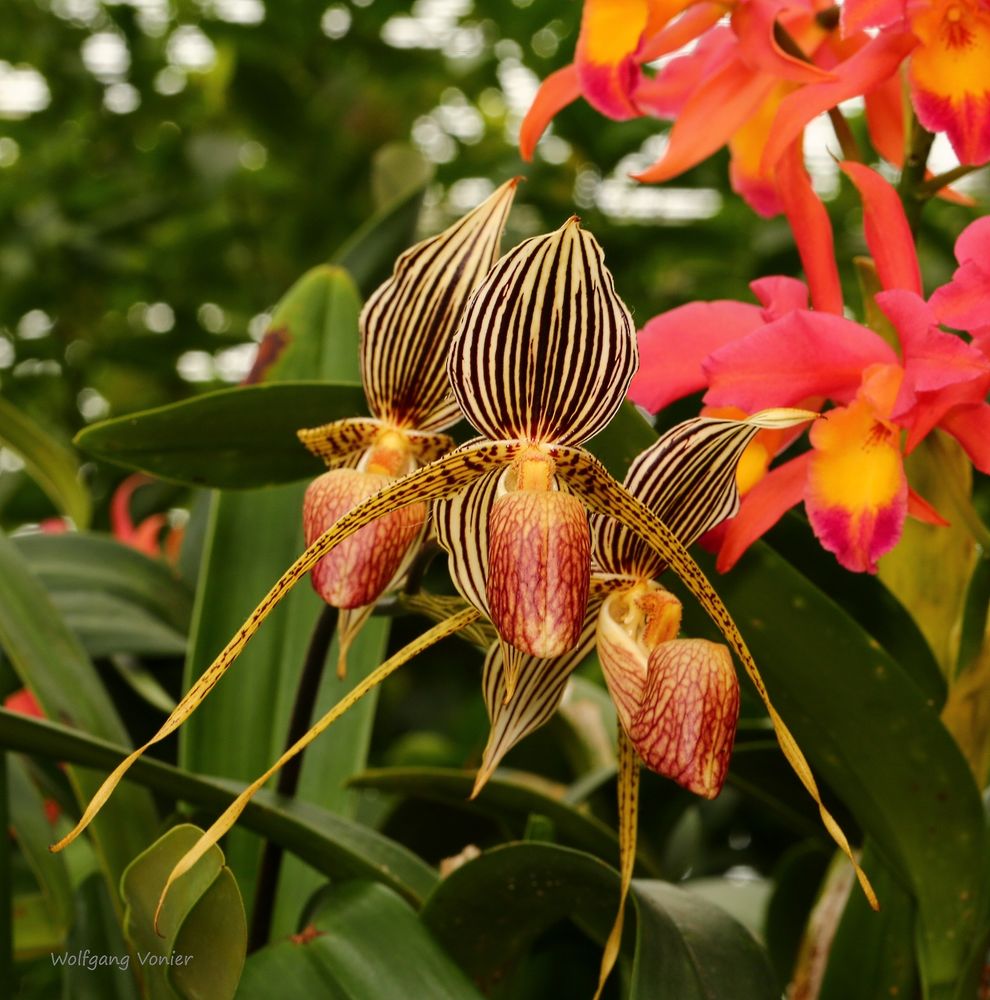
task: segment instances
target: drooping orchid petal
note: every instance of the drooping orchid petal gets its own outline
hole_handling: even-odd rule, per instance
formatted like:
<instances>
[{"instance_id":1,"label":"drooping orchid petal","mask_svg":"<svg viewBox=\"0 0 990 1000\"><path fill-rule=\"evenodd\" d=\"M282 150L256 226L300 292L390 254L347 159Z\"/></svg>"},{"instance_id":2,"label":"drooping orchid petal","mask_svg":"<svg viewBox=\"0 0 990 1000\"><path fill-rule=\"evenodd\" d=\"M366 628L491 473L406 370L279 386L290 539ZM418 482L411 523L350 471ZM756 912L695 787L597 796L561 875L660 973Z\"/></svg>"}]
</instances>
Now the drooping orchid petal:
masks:
<instances>
[{"instance_id":1,"label":"drooping orchid petal","mask_svg":"<svg viewBox=\"0 0 990 1000\"><path fill-rule=\"evenodd\" d=\"M361 314L361 377L372 414L392 426L427 431L443 429L457 421L462 414L450 398L445 369L449 347L465 304L497 259L500 240L518 180L514 178L501 186L479 206L443 232L412 247L399 257L392 276L370 297Z\"/></svg>"},{"instance_id":2,"label":"drooping orchid petal","mask_svg":"<svg viewBox=\"0 0 990 1000\"><path fill-rule=\"evenodd\" d=\"M841 316L843 309L842 290L835 258L832 228L826 209L814 192L804 164L800 138L796 138L775 163L777 192L795 240L807 278L813 304L816 310ZM762 169L768 169L768 162L765 156Z\"/></svg>"},{"instance_id":3,"label":"drooping orchid petal","mask_svg":"<svg viewBox=\"0 0 990 1000\"><path fill-rule=\"evenodd\" d=\"M779 105L791 88L789 84L778 84L749 119L740 126L728 142L730 157L730 182L733 190L743 198L758 215L769 218L784 210L774 174L763 170L763 150Z\"/></svg>"},{"instance_id":4,"label":"drooping orchid petal","mask_svg":"<svg viewBox=\"0 0 990 1000\"><path fill-rule=\"evenodd\" d=\"M736 5L732 13L732 24L739 41L740 54L751 70L771 73L779 80L801 84L820 83L835 80L835 74L828 70L783 49L778 39L778 22L787 5L777 0L747 0ZM816 36L823 36L826 32L814 22L813 18L805 18L814 27ZM818 39L808 39L808 49L814 48Z\"/></svg>"},{"instance_id":5,"label":"drooping orchid petal","mask_svg":"<svg viewBox=\"0 0 990 1000\"><path fill-rule=\"evenodd\" d=\"M885 289L901 289L918 294L922 293L921 272L914 246L914 239L899 196L891 184L875 171L862 164L846 161L840 164L840 168L853 182L862 198L864 209L864 228L867 244L874 259L879 277Z\"/></svg>"},{"instance_id":6,"label":"drooping orchid petal","mask_svg":"<svg viewBox=\"0 0 990 1000\"><path fill-rule=\"evenodd\" d=\"M986 70L990 62L990 11L981 0L933 0L914 13L910 20L912 30L921 43L913 55L909 71L912 99L919 120L928 130L946 133L959 160L965 164L982 164L990 161L990 79Z\"/></svg>"},{"instance_id":7,"label":"drooping orchid petal","mask_svg":"<svg viewBox=\"0 0 990 1000\"><path fill-rule=\"evenodd\" d=\"M755 411L768 406L792 406L811 396L827 396L840 401L850 401L859 387L863 372L871 363L897 364L898 359L894 351L881 337L865 327L840 317L821 313L795 311L716 351L704 364L710 387L704 398L707 404L716 406L735 405L747 411Z\"/></svg>"},{"instance_id":8,"label":"drooping orchid petal","mask_svg":"<svg viewBox=\"0 0 990 1000\"><path fill-rule=\"evenodd\" d=\"M764 153L764 168L769 170L773 168L811 120L848 99L860 95L885 79L895 74L901 63L917 45L917 40L910 32L891 31L880 34L835 68L836 80L829 82L808 85L793 92L781 104Z\"/></svg>"},{"instance_id":9,"label":"drooping orchid petal","mask_svg":"<svg viewBox=\"0 0 990 1000\"><path fill-rule=\"evenodd\" d=\"M328 424L299 430L297 434L301 442L310 452L324 461L328 468L335 468L346 465L357 465L363 455L377 444L384 435L395 431L382 421L374 418L346 418ZM404 450L419 464L428 464L454 448L454 441L445 434L425 432L404 428L402 432Z\"/></svg>"},{"instance_id":10,"label":"drooping orchid petal","mask_svg":"<svg viewBox=\"0 0 990 1000\"><path fill-rule=\"evenodd\" d=\"M907 11L906 0L846 0L841 9L841 27L844 36L848 37L869 28L883 28L901 21L906 17Z\"/></svg>"},{"instance_id":11,"label":"drooping orchid petal","mask_svg":"<svg viewBox=\"0 0 990 1000\"><path fill-rule=\"evenodd\" d=\"M896 76L891 76L864 92L865 114L870 140L877 153L894 166L900 167L903 163L905 148L904 92L900 79ZM843 11L848 10L848 5L843 5Z\"/></svg>"},{"instance_id":12,"label":"drooping orchid petal","mask_svg":"<svg viewBox=\"0 0 990 1000\"><path fill-rule=\"evenodd\" d=\"M576 65L570 64L553 73L544 80L537 93L521 124L519 138L520 154L525 162L531 161L538 141L555 116L562 110L581 96L581 85Z\"/></svg>"},{"instance_id":13,"label":"drooping orchid petal","mask_svg":"<svg viewBox=\"0 0 990 1000\"><path fill-rule=\"evenodd\" d=\"M877 559L892 548L900 538L907 511L907 481L904 471L896 426L881 417L867 400L858 399L846 407L832 410L810 430L814 451L809 466L805 498L806 509L813 529L823 547L835 554L840 564L853 571L875 573Z\"/></svg>"}]
</instances>

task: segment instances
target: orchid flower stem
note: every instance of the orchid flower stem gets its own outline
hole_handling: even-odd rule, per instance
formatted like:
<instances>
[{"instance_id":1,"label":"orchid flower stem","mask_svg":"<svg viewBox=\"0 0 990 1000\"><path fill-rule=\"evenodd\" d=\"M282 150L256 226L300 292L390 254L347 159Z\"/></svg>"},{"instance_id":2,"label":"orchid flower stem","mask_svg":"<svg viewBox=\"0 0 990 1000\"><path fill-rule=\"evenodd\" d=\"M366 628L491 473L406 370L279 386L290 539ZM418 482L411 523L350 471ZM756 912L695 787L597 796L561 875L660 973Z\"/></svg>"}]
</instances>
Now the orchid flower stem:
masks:
<instances>
[{"instance_id":1,"label":"orchid flower stem","mask_svg":"<svg viewBox=\"0 0 990 1000\"><path fill-rule=\"evenodd\" d=\"M844 159L862 163L864 159L863 154L848 121L837 106L828 111L828 115L841 148Z\"/></svg>"},{"instance_id":2,"label":"orchid flower stem","mask_svg":"<svg viewBox=\"0 0 990 1000\"><path fill-rule=\"evenodd\" d=\"M939 189L925 194L925 176L929 155L934 139L934 134L925 129L913 114L911 120L909 147L907 151L898 190L902 201L912 234L916 237L925 203Z\"/></svg>"},{"instance_id":3,"label":"orchid flower stem","mask_svg":"<svg viewBox=\"0 0 990 1000\"><path fill-rule=\"evenodd\" d=\"M337 621L337 610L326 604L317 618L306 654L298 684L284 748L290 749L311 726L313 707L316 703ZM275 896L284 852L282 846L269 839L265 841L260 863L247 950L252 952L268 943L275 903ZM275 791L278 795L293 799L297 791L303 759L303 751L290 759L278 775Z\"/></svg>"},{"instance_id":4,"label":"orchid flower stem","mask_svg":"<svg viewBox=\"0 0 990 1000\"><path fill-rule=\"evenodd\" d=\"M947 186L979 169L981 165L961 164L949 170L926 181L918 187L918 193L927 196L933 196Z\"/></svg>"},{"instance_id":5,"label":"orchid flower stem","mask_svg":"<svg viewBox=\"0 0 990 1000\"><path fill-rule=\"evenodd\" d=\"M954 476L948 475L943 480L948 495L957 514L981 550L982 559L990 559L990 531L973 506L970 496L962 489ZM937 433L929 437L937 459L942 463L948 465L949 459L944 443Z\"/></svg>"},{"instance_id":6,"label":"orchid flower stem","mask_svg":"<svg viewBox=\"0 0 990 1000\"><path fill-rule=\"evenodd\" d=\"M8 983L12 991L17 984L13 961L13 888L12 853L11 839L7 832L10 828L9 801L10 786L8 778L8 755L4 751L0 756L0 831L2 838L0 845L0 913L0 981Z\"/></svg>"}]
</instances>

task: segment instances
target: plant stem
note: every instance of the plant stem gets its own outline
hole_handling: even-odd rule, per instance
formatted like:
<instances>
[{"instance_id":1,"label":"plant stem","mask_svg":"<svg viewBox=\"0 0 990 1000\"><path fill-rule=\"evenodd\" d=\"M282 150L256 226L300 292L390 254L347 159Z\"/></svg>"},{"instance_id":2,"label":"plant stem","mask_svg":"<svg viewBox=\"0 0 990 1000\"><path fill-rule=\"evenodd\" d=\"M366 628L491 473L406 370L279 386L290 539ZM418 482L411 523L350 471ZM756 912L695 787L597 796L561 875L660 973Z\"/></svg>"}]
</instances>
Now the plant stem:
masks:
<instances>
[{"instance_id":1,"label":"plant stem","mask_svg":"<svg viewBox=\"0 0 990 1000\"><path fill-rule=\"evenodd\" d=\"M859 162L864 162L863 154L847 120L837 106L827 112L840 145L844 159Z\"/></svg>"},{"instance_id":2,"label":"plant stem","mask_svg":"<svg viewBox=\"0 0 990 1000\"><path fill-rule=\"evenodd\" d=\"M920 186L919 191L927 195L934 195L947 186L978 169L977 165L960 164L954 168L927 180Z\"/></svg>"},{"instance_id":3,"label":"plant stem","mask_svg":"<svg viewBox=\"0 0 990 1000\"><path fill-rule=\"evenodd\" d=\"M898 189L912 233L916 238L924 205L935 192L925 193L925 176L928 158L934 138L933 133L929 132L912 115L909 148L906 156Z\"/></svg>"},{"instance_id":4,"label":"plant stem","mask_svg":"<svg viewBox=\"0 0 990 1000\"><path fill-rule=\"evenodd\" d=\"M312 714L324 673L327 657L337 624L337 609L325 605L315 624L299 679L285 744L286 751L309 729L312 721ZM268 943L277 887L284 852L282 846L266 839L262 853L248 943L248 952L254 951ZM288 762L278 774L275 789L276 794L292 798L297 791L304 754L304 750Z\"/></svg>"}]
</instances>

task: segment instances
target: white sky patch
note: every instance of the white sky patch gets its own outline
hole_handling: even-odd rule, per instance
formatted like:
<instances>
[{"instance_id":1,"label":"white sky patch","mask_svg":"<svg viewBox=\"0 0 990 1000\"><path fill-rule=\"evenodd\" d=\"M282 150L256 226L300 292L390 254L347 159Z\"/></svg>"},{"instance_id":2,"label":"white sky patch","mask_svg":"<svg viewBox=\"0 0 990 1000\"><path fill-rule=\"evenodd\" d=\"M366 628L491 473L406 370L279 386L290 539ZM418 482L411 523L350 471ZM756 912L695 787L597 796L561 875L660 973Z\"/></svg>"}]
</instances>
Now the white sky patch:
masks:
<instances>
[{"instance_id":1,"label":"white sky patch","mask_svg":"<svg viewBox=\"0 0 990 1000\"><path fill-rule=\"evenodd\" d=\"M460 179L452 184L447 193L447 198L451 209L458 216L463 215L478 205L494 191L495 187L494 183L486 177L470 177Z\"/></svg>"},{"instance_id":2,"label":"white sky patch","mask_svg":"<svg viewBox=\"0 0 990 1000\"><path fill-rule=\"evenodd\" d=\"M222 380L229 383L237 383L242 382L251 369L258 351L258 345L252 342L238 345L220 351L215 355L214 364L216 375Z\"/></svg>"},{"instance_id":3,"label":"white sky patch","mask_svg":"<svg viewBox=\"0 0 990 1000\"><path fill-rule=\"evenodd\" d=\"M95 389L91 387L85 387L77 394L77 407L80 413L86 421L91 422L106 417L110 411L110 405L107 399Z\"/></svg>"},{"instance_id":4,"label":"white sky patch","mask_svg":"<svg viewBox=\"0 0 990 1000\"><path fill-rule=\"evenodd\" d=\"M805 163L815 192L824 200L830 200L838 194L840 185L837 159L841 159L842 155L840 146L828 117L821 115L812 120L804 130L803 149Z\"/></svg>"},{"instance_id":5,"label":"white sky patch","mask_svg":"<svg viewBox=\"0 0 990 1000\"><path fill-rule=\"evenodd\" d=\"M13 138L5 136L0 136L0 168L13 166L19 158L20 154L20 148L18 143Z\"/></svg>"},{"instance_id":6,"label":"white sky patch","mask_svg":"<svg viewBox=\"0 0 990 1000\"><path fill-rule=\"evenodd\" d=\"M17 336L23 340L32 340L44 338L51 332L55 321L44 311L40 309L32 309L23 315L17 324Z\"/></svg>"},{"instance_id":7,"label":"white sky patch","mask_svg":"<svg viewBox=\"0 0 990 1000\"><path fill-rule=\"evenodd\" d=\"M327 8L321 17L320 26L324 35L333 40L343 38L349 32L352 22L352 16L348 8L342 4L336 4Z\"/></svg>"},{"instance_id":8,"label":"white sky patch","mask_svg":"<svg viewBox=\"0 0 990 1000\"><path fill-rule=\"evenodd\" d=\"M390 18L383 25L381 35L386 44L396 48L440 49L455 59L463 54L456 49L471 50L472 40L457 37L460 32L472 28L460 29L458 21L473 9L473 0L417 0L413 4L409 15L397 15Z\"/></svg>"},{"instance_id":9,"label":"white sky patch","mask_svg":"<svg viewBox=\"0 0 990 1000\"><path fill-rule=\"evenodd\" d=\"M81 45L81 56L86 69L99 81L108 84L123 79L126 75L131 63L130 53L123 37L111 30L93 34L86 38Z\"/></svg>"},{"instance_id":10,"label":"white sky patch","mask_svg":"<svg viewBox=\"0 0 990 1000\"><path fill-rule=\"evenodd\" d=\"M104 105L112 112L118 114L125 114L135 111L140 104L141 99L140 93L135 86L125 82L117 82L109 85L104 92Z\"/></svg>"},{"instance_id":11,"label":"white sky patch","mask_svg":"<svg viewBox=\"0 0 990 1000\"><path fill-rule=\"evenodd\" d=\"M187 351L180 355L176 362L176 371L183 380L192 383L209 382L215 378L215 367L212 355L204 351Z\"/></svg>"},{"instance_id":12,"label":"white sky patch","mask_svg":"<svg viewBox=\"0 0 990 1000\"><path fill-rule=\"evenodd\" d=\"M26 64L13 65L0 59L0 119L19 120L48 107L51 99L50 91L46 81L40 72Z\"/></svg>"},{"instance_id":13,"label":"white sky patch","mask_svg":"<svg viewBox=\"0 0 990 1000\"><path fill-rule=\"evenodd\" d=\"M170 36L166 46L167 58L172 65L187 71L206 71L212 67L216 58L216 50L209 38L198 28L192 25L184 25L177 28Z\"/></svg>"},{"instance_id":14,"label":"white sky patch","mask_svg":"<svg viewBox=\"0 0 990 1000\"><path fill-rule=\"evenodd\" d=\"M199 5L206 15L231 23L256 25L263 22L266 15L266 9L262 0L199 0Z\"/></svg>"}]
</instances>

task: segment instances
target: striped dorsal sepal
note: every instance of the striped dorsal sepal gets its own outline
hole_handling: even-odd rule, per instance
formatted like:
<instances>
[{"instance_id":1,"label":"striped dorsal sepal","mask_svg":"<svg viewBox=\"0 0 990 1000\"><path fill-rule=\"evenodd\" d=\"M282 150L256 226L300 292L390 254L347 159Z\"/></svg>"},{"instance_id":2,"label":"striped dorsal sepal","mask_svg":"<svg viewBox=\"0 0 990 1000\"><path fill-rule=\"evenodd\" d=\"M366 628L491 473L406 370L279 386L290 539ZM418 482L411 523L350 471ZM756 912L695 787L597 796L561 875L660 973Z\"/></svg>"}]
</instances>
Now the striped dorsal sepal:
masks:
<instances>
[{"instance_id":1,"label":"striped dorsal sepal","mask_svg":"<svg viewBox=\"0 0 990 1000\"><path fill-rule=\"evenodd\" d=\"M572 218L555 232L527 240L502 257L470 299L453 342L447 369L454 393L470 423L490 439L517 439L525 442L579 444L605 427L620 405L639 362L631 314L617 294L599 243Z\"/></svg>"},{"instance_id":2,"label":"striped dorsal sepal","mask_svg":"<svg viewBox=\"0 0 990 1000\"><path fill-rule=\"evenodd\" d=\"M468 298L481 283L499 255L501 237L518 181L517 177L500 186L488 199L440 234L416 244L399 257L392 276L373 293L361 313L361 375L370 410L377 417L395 425L426 431L441 430L461 418L461 410L450 395L445 366L451 340Z\"/></svg>"}]
</instances>

